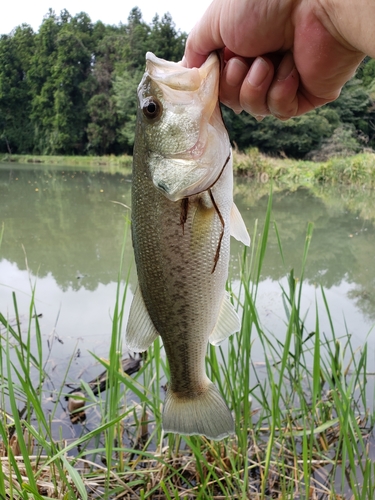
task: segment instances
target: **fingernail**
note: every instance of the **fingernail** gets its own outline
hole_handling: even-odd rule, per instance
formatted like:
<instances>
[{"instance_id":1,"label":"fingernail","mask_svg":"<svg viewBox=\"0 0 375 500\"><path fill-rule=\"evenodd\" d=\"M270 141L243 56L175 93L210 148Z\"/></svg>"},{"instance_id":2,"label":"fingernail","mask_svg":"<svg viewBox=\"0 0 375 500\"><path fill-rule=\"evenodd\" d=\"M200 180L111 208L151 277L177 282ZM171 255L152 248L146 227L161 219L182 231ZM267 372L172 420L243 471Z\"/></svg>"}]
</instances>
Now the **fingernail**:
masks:
<instances>
[{"instance_id":1,"label":"fingernail","mask_svg":"<svg viewBox=\"0 0 375 500\"><path fill-rule=\"evenodd\" d=\"M226 82L229 86L233 87L237 87L242 84L248 70L248 66L240 60L236 58L231 58L228 62L226 66Z\"/></svg>"},{"instance_id":2,"label":"fingernail","mask_svg":"<svg viewBox=\"0 0 375 500\"><path fill-rule=\"evenodd\" d=\"M254 115L254 117L257 121L258 122L260 123L265 117L265 116L258 115Z\"/></svg>"},{"instance_id":3,"label":"fingernail","mask_svg":"<svg viewBox=\"0 0 375 500\"><path fill-rule=\"evenodd\" d=\"M283 59L277 71L277 80L280 81L285 80L291 73L295 65L294 64L294 60L292 54L287 54Z\"/></svg>"},{"instance_id":4,"label":"fingernail","mask_svg":"<svg viewBox=\"0 0 375 500\"><path fill-rule=\"evenodd\" d=\"M269 72L269 65L262 57L258 57L252 65L248 74L247 79L251 86L255 87L259 87L263 83L267 76Z\"/></svg>"},{"instance_id":5,"label":"fingernail","mask_svg":"<svg viewBox=\"0 0 375 500\"><path fill-rule=\"evenodd\" d=\"M294 117L287 117L282 115L276 114L278 113L273 113L273 116L279 120L282 121L286 121Z\"/></svg>"}]
</instances>

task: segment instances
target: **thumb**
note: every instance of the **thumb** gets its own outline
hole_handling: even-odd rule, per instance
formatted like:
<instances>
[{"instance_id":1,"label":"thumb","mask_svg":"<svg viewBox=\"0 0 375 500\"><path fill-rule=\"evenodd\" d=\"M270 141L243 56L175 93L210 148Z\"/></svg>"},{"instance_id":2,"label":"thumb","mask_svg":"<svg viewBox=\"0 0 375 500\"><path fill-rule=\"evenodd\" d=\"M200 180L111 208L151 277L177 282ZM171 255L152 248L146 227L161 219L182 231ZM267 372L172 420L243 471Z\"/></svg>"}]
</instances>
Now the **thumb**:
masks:
<instances>
[{"instance_id":1,"label":"thumb","mask_svg":"<svg viewBox=\"0 0 375 500\"><path fill-rule=\"evenodd\" d=\"M204 62L212 51L224 48L225 45L221 37L219 27L219 21L217 13L218 12L213 9L211 4L201 19L193 28L188 37L185 48L185 52L182 64L187 67L200 67Z\"/></svg>"}]
</instances>

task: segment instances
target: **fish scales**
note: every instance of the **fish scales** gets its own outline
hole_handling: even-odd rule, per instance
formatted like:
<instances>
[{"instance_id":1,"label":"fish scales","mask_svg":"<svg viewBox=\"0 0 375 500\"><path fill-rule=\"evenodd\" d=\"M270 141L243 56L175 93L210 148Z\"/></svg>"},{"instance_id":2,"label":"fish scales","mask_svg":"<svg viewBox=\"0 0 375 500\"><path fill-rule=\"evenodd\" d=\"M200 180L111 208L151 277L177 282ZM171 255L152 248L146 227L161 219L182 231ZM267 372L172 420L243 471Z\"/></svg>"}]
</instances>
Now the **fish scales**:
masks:
<instances>
[{"instance_id":1,"label":"fish scales","mask_svg":"<svg viewBox=\"0 0 375 500\"><path fill-rule=\"evenodd\" d=\"M202 383L202 366L196 363L202 363L207 346L208 337L215 325L225 286L229 256L229 229L225 228L225 233L222 241L219 260L214 273L211 272L214 264L213 257L216 251L221 228L219 219L212 209L208 210L216 225L217 231L204 235L196 242L192 242L192 227L196 210L207 210L199 207L199 195L189 204L188 217L183 228L180 222L180 202L171 202L155 189L151 181L142 175L138 181L137 176L133 180L133 200L140 196L150 196L158 210L145 210L142 205L135 204L132 215L134 239L137 243L135 253L139 279L139 284L146 307L158 332L162 337L172 376L171 384L172 390L183 392L181 388L188 378ZM161 206L165 222L161 224L159 212ZM185 365L191 363L193 369L186 370ZM220 182L225 182L225 175Z\"/></svg>"},{"instance_id":2,"label":"fish scales","mask_svg":"<svg viewBox=\"0 0 375 500\"><path fill-rule=\"evenodd\" d=\"M240 323L225 291L230 253L230 232L247 244L250 240L241 218L232 204L233 178L229 139L221 118L218 102L219 62L216 55L212 55L201 69L188 70L175 63L164 61L149 53L146 57L146 72L138 90L139 102L133 163L132 194L132 236L138 279L138 287L132 303L126 335L126 342L130 348L139 351L145 350L159 334L162 338L170 369L170 376L163 416L163 427L166 432L178 432L182 434L202 434L213 439L220 439L234 432L234 423L230 412L222 397L205 373L205 357L209 340L216 344L238 329Z\"/></svg>"}]
</instances>

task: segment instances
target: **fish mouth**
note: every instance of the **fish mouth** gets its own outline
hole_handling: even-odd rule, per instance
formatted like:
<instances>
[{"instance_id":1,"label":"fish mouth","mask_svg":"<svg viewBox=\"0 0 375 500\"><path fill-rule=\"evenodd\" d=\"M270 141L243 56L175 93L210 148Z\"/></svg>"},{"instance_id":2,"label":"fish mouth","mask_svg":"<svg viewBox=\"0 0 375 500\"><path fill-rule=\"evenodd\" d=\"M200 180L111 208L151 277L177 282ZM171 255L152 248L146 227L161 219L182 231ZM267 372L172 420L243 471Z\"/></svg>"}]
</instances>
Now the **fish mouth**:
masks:
<instances>
[{"instance_id":1,"label":"fish mouth","mask_svg":"<svg viewBox=\"0 0 375 500\"><path fill-rule=\"evenodd\" d=\"M223 125L216 127L207 122L206 126L202 127L198 138L194 144L183 151L166 154L151 154L149 157L149 170L150 176L155 187L165 196L171 201L177 201L183 198L195 195L205 191L215 183L224 167L228 161L230 156L230 145L229 140Z\"/></svg>"},{"instance_id":2,"label":"fish mouth","mask_svg":"<svg viewBox=\"0 0 375 500\"><path fill-rule=\"evenodd\" d=\"M219 168L212 168L212 162L201 162L193 160L188 161L168 159L155 166L154 174L151 179L155 187L168 199L173 202L186 198L197 195L207 190L215 184L230 161L231 157L231 153L229 149L229 153ZM165 175L165 170L170 171L175 171L174 175L168 176Z\"/></svg>"}]
</instances>

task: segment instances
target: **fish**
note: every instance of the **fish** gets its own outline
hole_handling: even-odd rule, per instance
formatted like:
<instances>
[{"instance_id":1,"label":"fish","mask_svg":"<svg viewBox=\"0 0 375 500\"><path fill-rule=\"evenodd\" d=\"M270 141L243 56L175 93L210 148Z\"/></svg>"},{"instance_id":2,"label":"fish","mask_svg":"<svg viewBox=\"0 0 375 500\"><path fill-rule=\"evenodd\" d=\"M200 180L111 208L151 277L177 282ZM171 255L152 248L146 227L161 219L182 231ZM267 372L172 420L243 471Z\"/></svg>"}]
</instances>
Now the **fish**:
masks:
<instances>
[{"instance_id":1,"label":"fish","mask_svg":"<svg viewBox=\"0 0 375 500\"><path fill-rule=\"evenodd\" d=\"M231 144L223 121L218 99L219 91L220 61L217 53L211 53L201 68L185 68L179 63L162 60L149 51L146 55L146 70L138 87L138 104L133 157L131 230L138 281L130 309L125 338L128 348L136 352L145 351L159 335L162 339L169 366L170 377L164 403L162 422L164 432L188 435L202 435L215 441L234 434L234 419L224 399L205 371L205 359L208 343L217 345L240 329L240 319L225 288L228 275L231 235L249 246L250 238L240 213L233 201L233 176Z\"/></svg>"}]
</instances>

